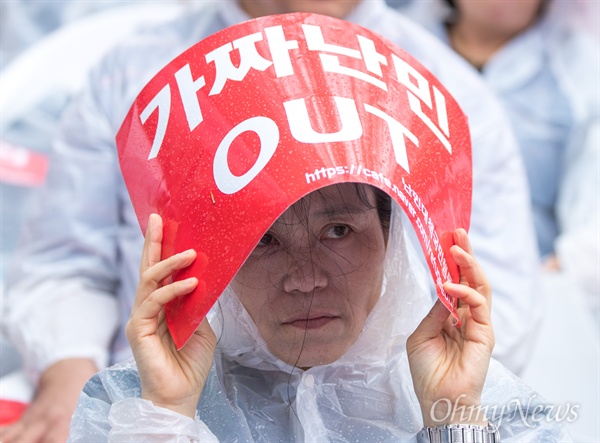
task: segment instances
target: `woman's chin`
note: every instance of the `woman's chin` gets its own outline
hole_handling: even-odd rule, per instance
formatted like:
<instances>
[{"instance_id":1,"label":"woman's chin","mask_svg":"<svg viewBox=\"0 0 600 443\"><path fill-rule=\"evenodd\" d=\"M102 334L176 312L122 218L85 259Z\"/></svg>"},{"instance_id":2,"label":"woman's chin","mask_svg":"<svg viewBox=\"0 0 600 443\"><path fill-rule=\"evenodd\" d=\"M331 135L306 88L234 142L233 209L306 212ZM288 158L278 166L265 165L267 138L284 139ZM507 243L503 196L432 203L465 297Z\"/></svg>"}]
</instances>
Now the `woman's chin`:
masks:
<instances>
[{"instance_id":1,"label":"woman's chin","mask_svg":"<svg viewBox=\"0 0 600 443\"><path fill-rule=\"evenodd\" d=\"M333 338L331 333L327 334L322 334L320 330L312 330L308 329L302 332L302 337L295 336L295 345L279 351L274 349L270 350L280 359L290 365L305 369L316 366L320 366L330 364L339 359L350 347L352 342L349 338L350 334L346 333L342 336L336 334Z\"/></svg>"}]
</instances>

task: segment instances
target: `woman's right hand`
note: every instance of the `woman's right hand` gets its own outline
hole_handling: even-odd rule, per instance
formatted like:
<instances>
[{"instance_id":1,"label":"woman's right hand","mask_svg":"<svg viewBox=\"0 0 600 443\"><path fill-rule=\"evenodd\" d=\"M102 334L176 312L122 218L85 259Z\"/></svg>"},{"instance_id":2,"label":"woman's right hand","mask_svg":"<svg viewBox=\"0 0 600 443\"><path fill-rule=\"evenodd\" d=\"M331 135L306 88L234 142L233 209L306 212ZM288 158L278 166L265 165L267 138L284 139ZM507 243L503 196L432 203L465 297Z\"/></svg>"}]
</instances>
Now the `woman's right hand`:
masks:
<instances>
[{"instance_id":1,"label":"woman's right hand","mask_svg":"<svg viewBox=\"0 0 600 443\"><path fill-rule=\"evenodd\" d=\"M171 275L176 271L187 267L194 261L197 253L193 250L184 251L161 261L161 256L163 229L162 220L156 213L149 216L140 269L140 278L131 315L126 327L126 331L137 366L141 382L142 398L152 401L154 404L194 418L197 404L212 365L216 343L216 338L206 318L183 348L178 351L167 328L164 311L164 307L170 300L191 293L199 281L194 277L171 283Z\"/></svg>"}]
</instances>

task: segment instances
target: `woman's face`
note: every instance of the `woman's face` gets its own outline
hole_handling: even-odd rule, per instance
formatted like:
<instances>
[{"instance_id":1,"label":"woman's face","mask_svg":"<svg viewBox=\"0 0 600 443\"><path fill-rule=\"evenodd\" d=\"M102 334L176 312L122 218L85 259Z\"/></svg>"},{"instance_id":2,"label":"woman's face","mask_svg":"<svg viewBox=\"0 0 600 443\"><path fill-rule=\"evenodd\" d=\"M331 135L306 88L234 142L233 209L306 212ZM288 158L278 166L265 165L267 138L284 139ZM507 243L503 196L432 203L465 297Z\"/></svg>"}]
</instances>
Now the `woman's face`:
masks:
<instances>
[{"instance_id":1,"label":"woman's face","mask_svg":"<svg viewBox=\"0 0 600 443\"><path fill-rule=\"evenodd\" d=\"M537 19L545 0L455 0L455 4L459 14L460 20L471 25L494 33L500 36L511 37L523 31L533 24Z\"/></svg>"},{"instance_id":2,"label":"woman's face","mask_svg":"<svg viewBox=\"0 0 600 443\"><path fill-rule=\"evenodd\" d=\"M261 240L232 282L232 287L258 328L272 353L290 365L309 367L330 363L342 356L358 337L381 292L386 241L377 211L374 191L367 186L360 196L355 184L338 184L314 192L289 208L273 225Z\"/></svg>"}]
</instances>

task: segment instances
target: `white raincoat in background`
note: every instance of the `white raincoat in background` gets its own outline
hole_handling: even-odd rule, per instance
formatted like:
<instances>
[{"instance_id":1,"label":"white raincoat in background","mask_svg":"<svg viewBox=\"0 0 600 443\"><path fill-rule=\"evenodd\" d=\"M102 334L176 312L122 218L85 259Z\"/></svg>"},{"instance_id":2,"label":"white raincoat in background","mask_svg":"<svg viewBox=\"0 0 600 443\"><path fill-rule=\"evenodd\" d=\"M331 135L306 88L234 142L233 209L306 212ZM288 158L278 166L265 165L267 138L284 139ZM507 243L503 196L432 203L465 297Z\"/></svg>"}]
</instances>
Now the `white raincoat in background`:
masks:
<instances>
[{"instance_id":1,"label":"white raincoat in background","mask_svg":"<svg viewBox=\"0 0 600 443\"><path fill-rule=\"evenodd\" d=\"M505 45L486 63L481 73L484 80L497 95L506 109L522 152L530 186L540 255L556 254L563 270L589 294L588 299L593 309L598 309L600 290L600 243L599 239L600 177L600 47L598 43L598 6L588 1L577 0L573 1L551 1L538 23ZM442 0L423 2L416 2L402 11L423 25L447 43L448 37L444 24L453 14Z\"/></svg>"},{"instance_id":2,"label":"white raincoat in background","mask_svg":"<svg viewBox=\"0 0 600 443\"><path fill-rule=\"evenodd\" d=\"M193 44L221 29L248 19L235 1L222 1L184 16L174 23L138 35L114 50L92 74L88 87L65 113L60 136L55 144L46 188L40 194L35 214L24 227L24 237L7 280L4 328L15 346L23 352L24 364L34 383L48 366L64 358L93 358L100 369L132 355L122 329L129 316L136 288L143 238L119 169L114 137L135 97L152 76L172 59ZM533 283L537 257L525 175L513 136L499 107L473 70L439 41L385 5L384 0L369 0L361 3L347 18L386 37L415 57L443 83L469 117L473 144L474 184L470 238L476 255L491 282L495 296L492 315L496 331L495 356L511 369L517 371L526 363L536 327L536 303Z\"/></svg>"},{"instance_id":3,"label":"white raincoat in background","mask_svg":"<svg viewBox=\"0 0 600 443\"><path fill-rule=\"evenodd\" d=\"M135 442L148 441L189 442L223 442L246 441L269 442L353 442L415 441L423 425L419 404L413 388L405 346L407 338L426 314L431 304L427 283L428 277L414 250L405 241L399 216L400 208L394 203L384 271L382 295L367 320L361 335L342 357L333 363L304 370L286 365L271 353L252 320L231 289L222 296L211 324L218 338L215 360L198 405L196 420L153 405L150 401L140 399L140 383L134 361L111 367L94 376L85 386L71 423L70 442ZM482 398L483 404L490 406L488 417L499 425L502 441L537 442L570 441L569 437L547 410L535 412L535 407L545 404L534 392L496 361L492 361Z\"/></svg>"},{"instance_id":4,"label":"white raincoat in background","mask_svg":"<svg viewBox=\"0 0 600 443\"><path fill-rule=\"evenodd\" d=\"M46 35L68 22L107 7L118 5L125 1L107 2L36 2L20 0L14 0L9 2L1 2L0 7L0 69L4 68L17 56L28 47Z\"/></svg>"}]
</instances>

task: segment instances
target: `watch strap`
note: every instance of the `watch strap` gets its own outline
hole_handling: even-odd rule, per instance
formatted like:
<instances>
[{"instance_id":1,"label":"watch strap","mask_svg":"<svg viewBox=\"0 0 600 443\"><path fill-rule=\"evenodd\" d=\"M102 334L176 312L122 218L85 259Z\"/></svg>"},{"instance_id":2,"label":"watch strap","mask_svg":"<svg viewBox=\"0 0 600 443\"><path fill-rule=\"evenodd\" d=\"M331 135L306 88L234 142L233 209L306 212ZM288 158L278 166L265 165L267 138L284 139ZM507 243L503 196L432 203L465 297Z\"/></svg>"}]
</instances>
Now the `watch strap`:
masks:
<instances>
[{"instance_id":1,"label":"watch strap","mask_svg":"<svg viewBox=\"0 0 600 443\"><path fill-rule=\"evenodd\" d=\"M417 440L420 443L500 443L500 438L498 429L494 424L490 423L486 426L480 426L464 424L454 424L432 427L425 427L419 432Z\"/></svg>"}]
</instances>

